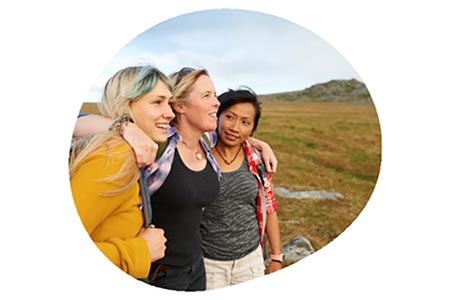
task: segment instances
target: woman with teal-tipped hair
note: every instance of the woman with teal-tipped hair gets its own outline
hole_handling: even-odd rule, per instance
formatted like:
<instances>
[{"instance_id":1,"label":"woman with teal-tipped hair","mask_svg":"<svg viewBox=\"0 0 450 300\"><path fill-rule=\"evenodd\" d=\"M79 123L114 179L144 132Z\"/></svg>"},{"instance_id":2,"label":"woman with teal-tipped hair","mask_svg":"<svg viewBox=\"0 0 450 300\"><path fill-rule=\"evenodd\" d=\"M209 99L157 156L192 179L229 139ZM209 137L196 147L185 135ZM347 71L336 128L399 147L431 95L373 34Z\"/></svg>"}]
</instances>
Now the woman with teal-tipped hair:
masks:
<instances>
[{"instance_id":1,"label":"woman with teal-tipped hair","mask_svg":"<svg viewBox=\"0 0 450 300\"><path fill-rule=\"evenodd\" d=\"M153 66L123 68L108 80L104 89L100 110L103 116L118 120L111 126L111 130L74 139L72 145L69 164L70 180L73 198L82 223L95 244L111 262L128 274L141 280L147 277L152 263L164 257L166 239L162 228L143 228L143 216L139 206L140 201L138 180L140 176L132 148L121 137L120 128L132 122L141 129L143 133L156 142L163 142L167 140L168 123L175 117L168 102L172 99L171 86L167 77Z\"/></svg>"}]
</instances>

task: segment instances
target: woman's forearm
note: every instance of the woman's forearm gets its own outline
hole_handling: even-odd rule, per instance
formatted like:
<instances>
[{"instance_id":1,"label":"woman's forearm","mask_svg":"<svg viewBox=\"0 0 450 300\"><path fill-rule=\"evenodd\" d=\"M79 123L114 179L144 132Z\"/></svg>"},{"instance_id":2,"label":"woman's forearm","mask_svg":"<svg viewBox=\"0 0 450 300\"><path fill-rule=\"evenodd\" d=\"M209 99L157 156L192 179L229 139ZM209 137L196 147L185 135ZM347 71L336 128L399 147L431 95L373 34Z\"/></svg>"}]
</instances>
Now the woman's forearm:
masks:
<instances>
[{"instance_id":1,"label":"woman's forearm","mask_svg":"<svg viewBox=\"0 0 450 300\"><path fill-rule=\"evenodd\" d=\"M278 162L276 158L275 154L269 144L265 142L255 138L249 136L248 140L251 145L261 152L261 155L266 168L267 172L271 173L275 173L277 169Z\"/></svg>"},{"instance_id":2,"label":"woman's forearm","mask_svg":"<svg viewBox=\"0 0 450 300\"><path fill-rule=\"evenodd\" d=\"M281 254L280 233L279 224L277 214L278 213L274 212L267 215L266 233L271 250L272 255L273 254Z\"/></svg>"},{"instance_id":3,"label":"woman's forearm","mask_svg":"<svg viewBox=\"0 0 450 300\"><path fill-rule=\"evenodd\" d=\"M108 131L109 128L113 121L112 119L99 115L90 114L90 115L83 116L78 118L75 125L73 136L77 138L96 133Z\"/></svg>"}]
</instances>

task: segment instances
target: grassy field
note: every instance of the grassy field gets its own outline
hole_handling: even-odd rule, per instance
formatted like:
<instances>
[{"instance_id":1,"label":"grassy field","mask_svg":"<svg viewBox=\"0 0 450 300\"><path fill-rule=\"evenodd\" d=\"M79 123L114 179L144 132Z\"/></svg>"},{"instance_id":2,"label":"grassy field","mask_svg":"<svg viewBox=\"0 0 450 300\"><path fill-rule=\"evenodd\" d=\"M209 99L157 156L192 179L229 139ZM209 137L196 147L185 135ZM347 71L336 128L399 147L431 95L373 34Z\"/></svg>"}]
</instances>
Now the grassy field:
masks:
<instances>
[{"instance_id":1,"label":"grassy field","mask_svg":"<svg viewBox=\"0 0 450 300\"><path fill-rule=\"evenodd\" d=\"M278 196L279 218L283 221L296 220L300 223L280 222L282 244L289 242L292 237L299 235L308 238L317 251L335 238L347 228L359 214L368 201L375 186L381 162L381 134L375 107L371 104L354 104L319 102L312 103L296 102L271 102L263 102L263 112L261 121L255 136L271 144L279 161L278 171L274 176L274 185L297 190L324 190L341 193L345 198L337 200L291 199Z\"/></svg>"},{"instance_id":2,"label":"grassy field","mask_svg":"<svg viewBox=\"0 0 450 300\"><path fill-rule=\"evenodd\" d=\"M345 198L337 200L291 199L277 196L279 212L282 246L298 235L308 238L317 251L335 238L347 228L359 214L369 199L377 181L381 160L381 134L375 107L371 104L350 104L346 103L266 101L261 97L263 110L262 118L255 136L269 143L273 148L279 161L278 171L274 176L274 185L297 190L323 190L341 193ZM84 104L81 112L96 112L96 106L92 104Z\"/></svg>"}]
</instances>

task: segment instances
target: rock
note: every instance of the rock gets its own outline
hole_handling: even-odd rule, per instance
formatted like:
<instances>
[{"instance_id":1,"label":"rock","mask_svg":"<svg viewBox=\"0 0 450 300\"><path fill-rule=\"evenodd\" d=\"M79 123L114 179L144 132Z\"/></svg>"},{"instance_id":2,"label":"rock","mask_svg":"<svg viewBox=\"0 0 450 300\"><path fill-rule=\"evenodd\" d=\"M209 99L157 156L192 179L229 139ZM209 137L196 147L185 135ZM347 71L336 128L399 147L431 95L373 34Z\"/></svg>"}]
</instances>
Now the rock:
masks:
<instances>
[{"instance_id":1,"label":"rock","mask_svg":"<svg viewBox=\"0 0 450 300\"><path fill-rule=\"evenodd\" d=\"M335 200L345 198L342 194L335 192L323 191L319 190L307 191L290 191L289 189L282 187L276 187L275 186L274 191L277 195L288 198L303 199L316 199Z\"/></svg>"},{"instance_id":2,"label":"rock","mask_svg":"<svg viewBox=\"0 0 450 300\"><path fill-rule=\"evenodd\" d=\"M284 265L289 265L294 263L315 252L313 247L309 241L305 238L300 236L295 237L287 244L280 250L284 255ZM267 258L265 262L267 266L270 262L270 258Z\"/></svg>"},{"instance_id":3,"label":"rock","mask_svg":"<svg viewBox=\"0 0 450 300\"><path fill-rule=\"evenodd\" d=\"M281 251L284 255L284 259L286 264L291 264L296 262L311 254L315 251L309 240L303 237L298 236L293 238L290 242L283 247Z\"/></svg>"},{"instance_id":4,"label":"rock","mask_svg":"<svg viewBox=\"0 0 450 300\"><path fill-rule=\"evenodd\" d=\"M279 219L278 222L281 223L291 224L296 225L300 225L301 223L300 221L296 220L283 220Z\"/></svg>"}]
</instances>

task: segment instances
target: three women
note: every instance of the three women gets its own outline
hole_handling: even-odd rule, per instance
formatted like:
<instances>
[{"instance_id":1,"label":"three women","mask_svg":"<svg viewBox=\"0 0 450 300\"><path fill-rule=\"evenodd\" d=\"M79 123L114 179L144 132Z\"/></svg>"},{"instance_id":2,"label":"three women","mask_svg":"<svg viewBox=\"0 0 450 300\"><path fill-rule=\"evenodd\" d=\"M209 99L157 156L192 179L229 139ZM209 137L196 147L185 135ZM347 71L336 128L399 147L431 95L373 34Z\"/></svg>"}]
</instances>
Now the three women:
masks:
<instances>
[{"instance_id":1,"label":"three women","mask_svg":"<svg viewBox=\"0 0 450 300\"><path fill-rule=\"evenodd\" d=\"M152 264L148 280L152 285L177 290L204 290L207 286L201 247L200 222L203 210L209 206L219 193L219 181L221 174L216 154L212 154L210 147L217 137L214 131L217 126L217 115L219 108L219 103L215 95L214 85L205 69L196 70L189 68L184 68L170 76L174 87L174 97L171 103L176 116L168 135L169 139L162 154L146 171L145 175L147 179L154 213L153 223L158 227L164 228L167 239L167 250L164 258ZM103 119L97 122L95 131L99 131L112 121ZM262 206L265 202L263 198L259 197L258 209L262 217L266 213ZM149 150L153 147L150 142L135 142L140 139L131 137L135 145L147 145ZM253 140L262 149L266 144ZM277 159L269 155L275 168ZM203 133L209 131L209 139L204 137ZM243 162L241 153L240 159L235 161ZM270 148L264 152L272 153ZM137 155L143 151L135 150ZM262 250L258 248L260 253L262 258ZM259 189L258 196L263 192ZM256 201L256 198L247 202Z\"/></svg>"}]
</instances>

